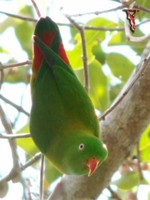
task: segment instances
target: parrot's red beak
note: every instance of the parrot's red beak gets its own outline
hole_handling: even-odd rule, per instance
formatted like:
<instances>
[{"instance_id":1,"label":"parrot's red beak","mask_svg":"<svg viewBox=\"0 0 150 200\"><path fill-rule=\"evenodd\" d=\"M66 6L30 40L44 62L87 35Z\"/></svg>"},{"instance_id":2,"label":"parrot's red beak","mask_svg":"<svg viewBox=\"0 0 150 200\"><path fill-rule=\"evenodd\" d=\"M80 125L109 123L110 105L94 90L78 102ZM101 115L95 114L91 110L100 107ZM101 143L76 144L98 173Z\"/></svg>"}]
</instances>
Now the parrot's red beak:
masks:
<instances>
[{"instance_id":1,"label":"parrot's red beak","mask_svg":"<svg viewBox=\"0 0 150 200\"><path fill-rule=\"evenodd\" d=\"M89 176L90 176L94 173L98 166L100 161L96 158L91 158L87 161L86 165L89 169L88 177Z\"/></svg>"}]
</instances>

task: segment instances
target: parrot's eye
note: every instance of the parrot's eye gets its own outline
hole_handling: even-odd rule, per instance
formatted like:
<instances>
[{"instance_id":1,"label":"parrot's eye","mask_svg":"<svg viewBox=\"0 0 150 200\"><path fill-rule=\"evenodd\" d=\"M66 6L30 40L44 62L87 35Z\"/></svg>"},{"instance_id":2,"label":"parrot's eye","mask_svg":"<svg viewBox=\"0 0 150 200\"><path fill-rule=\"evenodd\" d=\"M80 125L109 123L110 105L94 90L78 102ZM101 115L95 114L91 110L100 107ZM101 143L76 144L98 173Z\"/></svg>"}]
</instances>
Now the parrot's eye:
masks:
<instances>
[{"instance_id":1,"label":"parrot's eye","mask_svg":"<svg viewBox=\"0 0 150 200\"><path fill-rule=\"evenodd\" d=\"M82 142L79 146L79 150L83 150L84 148L84 144Z\"/></svg>"}]
</instances>

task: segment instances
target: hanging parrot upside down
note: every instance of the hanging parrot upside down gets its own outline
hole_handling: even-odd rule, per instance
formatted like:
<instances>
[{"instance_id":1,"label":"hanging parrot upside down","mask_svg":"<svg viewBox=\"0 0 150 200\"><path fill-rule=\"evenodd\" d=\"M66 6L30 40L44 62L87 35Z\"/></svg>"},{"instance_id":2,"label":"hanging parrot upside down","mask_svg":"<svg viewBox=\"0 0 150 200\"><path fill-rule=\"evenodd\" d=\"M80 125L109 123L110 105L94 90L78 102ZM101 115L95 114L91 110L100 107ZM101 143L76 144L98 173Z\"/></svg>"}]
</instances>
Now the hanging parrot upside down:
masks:
<instances>
[{"instance_id":1,"label":"hanging parrot upside down","mask_svg":"<svg viewBox=\"0 0 150 200\"><path fill-rule=\"evenodd\" d=\"M108 153L106 148L100 139L99 134L100 133L99 122L95 114L94 108L88 95L70 67L69 61L63 46L62 41L58 27L49 17L42 18L37 22L34 34L34 51L31 86L32 92L32 105L30 123L30 129L33 140L42 153L46 156L57 169L63 173L73 175L84 175L86 174L91 175L96 169L106 158Z\"/></svg>"}]
</instances>

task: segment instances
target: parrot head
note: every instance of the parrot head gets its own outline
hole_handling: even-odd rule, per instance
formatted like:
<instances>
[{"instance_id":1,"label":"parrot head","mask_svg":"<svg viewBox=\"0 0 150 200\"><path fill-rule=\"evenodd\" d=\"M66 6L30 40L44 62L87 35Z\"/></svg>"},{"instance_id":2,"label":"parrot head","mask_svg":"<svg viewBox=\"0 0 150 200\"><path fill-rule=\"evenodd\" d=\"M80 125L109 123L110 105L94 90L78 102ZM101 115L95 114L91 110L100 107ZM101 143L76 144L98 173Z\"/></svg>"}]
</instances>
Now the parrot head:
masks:
<instances>
[{"instance_id":1,"label":"parrot head","mask_svg":"<svg viewBox=\"0 0 150 200\"><path fill-rule=\"evenodd\" d=\"M98 166L100 166L105 159L107 158L107 154L108 154L106 146L96 137L92 135L88 134L83 134L83 132L79 131L78 133L72 134L67 135L59 145L59 150L56 155L60 157L60 159L58 159L60 163L55 163L55 166L61 171L66 174L75 175L84 175L88 174L88 176L92 175L94 173ZM46 154L49 155L49 154L50 153ZM65 148L64 146L65 143Z\"/></svg>"}]
</instances>

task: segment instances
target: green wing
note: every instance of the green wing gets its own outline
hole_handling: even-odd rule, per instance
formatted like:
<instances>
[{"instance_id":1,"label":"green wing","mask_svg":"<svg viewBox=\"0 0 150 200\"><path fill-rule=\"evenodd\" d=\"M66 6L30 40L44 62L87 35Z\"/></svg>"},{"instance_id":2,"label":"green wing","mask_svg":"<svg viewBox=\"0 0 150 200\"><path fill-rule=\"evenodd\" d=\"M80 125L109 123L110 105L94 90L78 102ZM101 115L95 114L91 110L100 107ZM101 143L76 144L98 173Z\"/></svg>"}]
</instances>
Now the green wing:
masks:
<instances>
[{"instance_id":1,"label":"green wing","mask_svg":"<svg viewBox=\"0 0 150 200\"><path fill-rule=\"evenodd\" d=\"M69 66L51 49L42 42L39 38L35 36L34 39L40 50L43 54L44 58L35 83L35 87L33 95L33 102L31 114L31 119L30 123L31 131L33 138L43 152L46 152L47 148L55 139L58 135L63 137L66 132L71 129L80 129L85 130L89 133L94 135L98 137L99 131L99 124L96 116L94 110L92 103L86 92L73 72ZM42 137L44 133L45 137Z\"/></svg>"}]
</instances>

